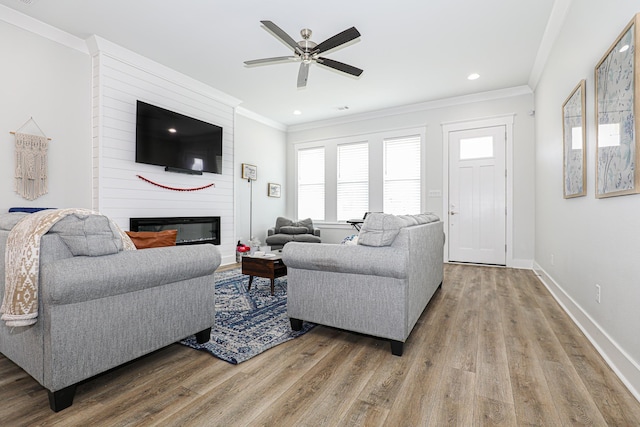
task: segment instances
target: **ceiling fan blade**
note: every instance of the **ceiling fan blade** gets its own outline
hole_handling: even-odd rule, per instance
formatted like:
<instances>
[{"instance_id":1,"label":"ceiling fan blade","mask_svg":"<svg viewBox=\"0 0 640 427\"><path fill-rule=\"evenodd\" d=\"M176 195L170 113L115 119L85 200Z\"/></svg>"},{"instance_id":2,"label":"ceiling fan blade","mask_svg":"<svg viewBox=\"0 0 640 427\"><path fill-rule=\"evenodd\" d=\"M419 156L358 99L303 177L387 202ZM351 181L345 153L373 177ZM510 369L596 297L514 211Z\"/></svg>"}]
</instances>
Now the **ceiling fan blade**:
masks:
<instances>
[{"instance_id":1,"label":"ceiling fan blade","mask_svg":"<svg viewBox=\"0 0 640 427\"><path fill-rule=\"evenodd\" d=\"M276 57L244 61L245 66L249 66L266 65L280 63L295 61L298 58L294 56L285 56L281 57Z\"/></svg>"},{"instance_id":2,"label":"ceiling fan blade","mask_svg":"<svg viewBox=\"0 0 640 427\"><path fill-rule=\"evenodd\" d=\"M309 68L309 63L305 62L302 62L299 70L297 83L297 87L300 88L306 87L308 78Z\"/></svg>"},{"instance_id":3,"label":"ceiling fan blade","mask_svg":"<svg viewBox=\"0 0 640 427\"><path fill-rule=\"evenodd\" d=\"M348 74L355 76L360 76L363 72L363 70L347 64L327 58L320 57L316 60L318 64L326 66Z\"/></svg>"},{"instance_id":4,"label":"ceiling fan blade","mask_svg":"<svg viewBox=\"0 0 640 427\"><path fill-rule=\"evenodd\" d=\"M269 31L277 38L287 45L295 52L302 54L302 50L299 46L295 40L279 27L271 21L265 21L260 21L267 29Z\"/></svg>"},{"instance_id":5,"label":"ceiling fan blade","mask_svg":"<svg viewBox=\"0 0 640 427\"><path fill-rule=\"evenodd\" d=\"M362 35L359 32L354 26L340 33L333 36L319 44L318 44L314 50L314 53L319 54L323 53L341 45L349 42L356 39Z\"/></svg>"}]
</instances>

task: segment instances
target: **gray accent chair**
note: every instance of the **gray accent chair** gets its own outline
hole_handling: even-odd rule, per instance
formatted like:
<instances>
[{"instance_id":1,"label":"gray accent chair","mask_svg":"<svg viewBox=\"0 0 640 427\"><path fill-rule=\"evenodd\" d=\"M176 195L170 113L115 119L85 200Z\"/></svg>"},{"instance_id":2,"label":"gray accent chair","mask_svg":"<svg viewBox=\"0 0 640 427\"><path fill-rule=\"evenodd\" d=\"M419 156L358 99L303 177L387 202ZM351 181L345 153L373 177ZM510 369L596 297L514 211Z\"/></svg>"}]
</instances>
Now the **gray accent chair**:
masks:
<instances>
[{"instance_id":1,"label":"gray accent chair","mask_svg":"<svg viewBox=\"0 0 640 427\"><path fill-rule=\"evenodd\" d=\"M402 356L404 344L426 306L443 281L443 252L444 240L443 223L433 214L396 216L373 212L365 219L356 245L324 244L308 245L291 242L284 247L282 257L288 269L288 292L287 311L290 318L292 329L297 330L302 327L302 320L383 338L390 340L392 354Z\"/></svg>"},{"instance_id":2,"label":"gray accent chair","mask_svg":"<svg viewBox=\"0 0 640 427\"><path fill-rule=\"evenodd\" d=\"M319 228L314 227L312 220L309 218L297 221L293 221L284 217L278 217L276 221L275 227L269 228L267 232L266 244L274 250L280 249L286 244L290 242L317 243L321 242L320 232Z\"/></svg>"},{"instance_id":3,"label":"gray accent chair","mask_svg":"<svg viewBox=\"0 0 640 427\"><path fill-rule=\"evenodd\" d=\"M65 223L75 220L66 216L41 238L40 256L38 320L34 325L22 327L7 327L4 321L0 321L0 352L23 369L48 390L51 409L56 413L72 404L77 383L194 334L199 342L203 343L209 340L215 317L215 303L214 272L221 262L218 248L210 244L166 247L127 251L119 250L115 253L101 256L74 256L69 243L78 236L65 239ZM0 296L4 296L5 278L5 250L9 231L21 214L0 214ZM84 230L91 238L91 233L86 226Z\"/></svg>"}]
</instances>

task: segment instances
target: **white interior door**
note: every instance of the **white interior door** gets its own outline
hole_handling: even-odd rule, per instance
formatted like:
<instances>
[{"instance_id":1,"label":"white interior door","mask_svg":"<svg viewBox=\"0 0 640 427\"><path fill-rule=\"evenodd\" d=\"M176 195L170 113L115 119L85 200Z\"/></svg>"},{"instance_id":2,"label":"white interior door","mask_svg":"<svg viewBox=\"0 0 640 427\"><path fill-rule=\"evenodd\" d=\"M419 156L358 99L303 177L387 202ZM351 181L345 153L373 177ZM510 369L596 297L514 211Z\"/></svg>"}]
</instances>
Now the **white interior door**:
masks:
<instances>
[{"instance_id":1,"label":"white interior door","mask_svg":"<svg viewBox=\"0 0 640 427\"><path fill-rule=\"evenodd\" d=\"M505 156L506 130L505 125L483 128L449 132L449 261L502 265L506 265L506 179Z\"/></svg>"}]
</instances>

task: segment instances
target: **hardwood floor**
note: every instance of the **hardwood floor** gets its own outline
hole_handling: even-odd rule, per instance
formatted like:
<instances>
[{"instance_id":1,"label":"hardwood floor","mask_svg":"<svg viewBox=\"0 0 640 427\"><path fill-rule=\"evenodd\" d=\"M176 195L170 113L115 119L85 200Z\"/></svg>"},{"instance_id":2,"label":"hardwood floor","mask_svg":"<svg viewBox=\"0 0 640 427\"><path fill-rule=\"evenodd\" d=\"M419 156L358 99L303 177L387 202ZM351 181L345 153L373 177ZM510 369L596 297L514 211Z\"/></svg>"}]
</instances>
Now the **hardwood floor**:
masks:
<instances>
[{"instance_id":1,"label":"hardwood floor","mask_svg":"<svg viewBox=\"0 0 640 427\"><path fill-rule=\"evenodd\" d=\"M279 426L442 426L527 425L550 426L590 425L599 426L640 426L640 403L633 397L531 271L446 264L444 284L425 311L407 341L403 357L392 356L388 341L320 326L301 337L274 348L236 367L204 353L176 344L78 385L73 406L59 413L51 412L43 387L6 358L0 355L0 426L58 425L63 426L116 426L133 425L154 426L233 426L256 425Z\"/></svg>"}]
</instances>

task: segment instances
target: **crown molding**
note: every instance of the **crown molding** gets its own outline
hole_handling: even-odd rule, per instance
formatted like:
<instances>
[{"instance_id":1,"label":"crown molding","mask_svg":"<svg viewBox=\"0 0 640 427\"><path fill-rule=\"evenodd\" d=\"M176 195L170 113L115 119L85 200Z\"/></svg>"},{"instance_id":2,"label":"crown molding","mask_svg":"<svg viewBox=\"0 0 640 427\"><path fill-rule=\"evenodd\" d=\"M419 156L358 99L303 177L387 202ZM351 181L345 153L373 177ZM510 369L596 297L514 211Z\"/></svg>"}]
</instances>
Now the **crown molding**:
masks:
<instances>
[{"instance_id":1,"label":"crown molding","mask_svg":"<svg viewBox=\"0 0 640 427\"><path fill-rule=\"evenodd\" d=\"M0 5L0 20L53 41L70 48L85 54L89 54L89 50L84 40L22 13L4 5Z\"/></svg>"},{"instance_id":2,"label":"crown molding","mask_svg":"<svg viewBox=\"0 0 640 427\"><path fill-rule=\"evenodd\" d=\"M572 0L555 0L554 4L537 53L528 81L528 86L535 90L540 79L555 43L560 33L572 2Z\"/></svg>"},{"instance_id":3,"label":"crown molding","mask_svg":"<svg viewBox=\"0 0 640 427\"><path fill-rule=\"evenodd\" d=\"M532 94L533 92L529 86L524 85L511 88L502 89L455 97L407 105L351 115L338 118L312 122L289 126L287 132L305 131L323 127L331 126L358 121L374 119L385 117L448 107L472 103Z\"/></svg>"},{"instance_id":4,"label":"crown molding","mask_svg":"<svg viewBox=\"0 0 640 427\"><path fill-rule=\"evenodd\" d=\"M287 131L287 126L281 123L271 119L265 117L243 107L236 107L235 111L237 114L278 130L285 132Z\"/></svg>"}]
</instances>

